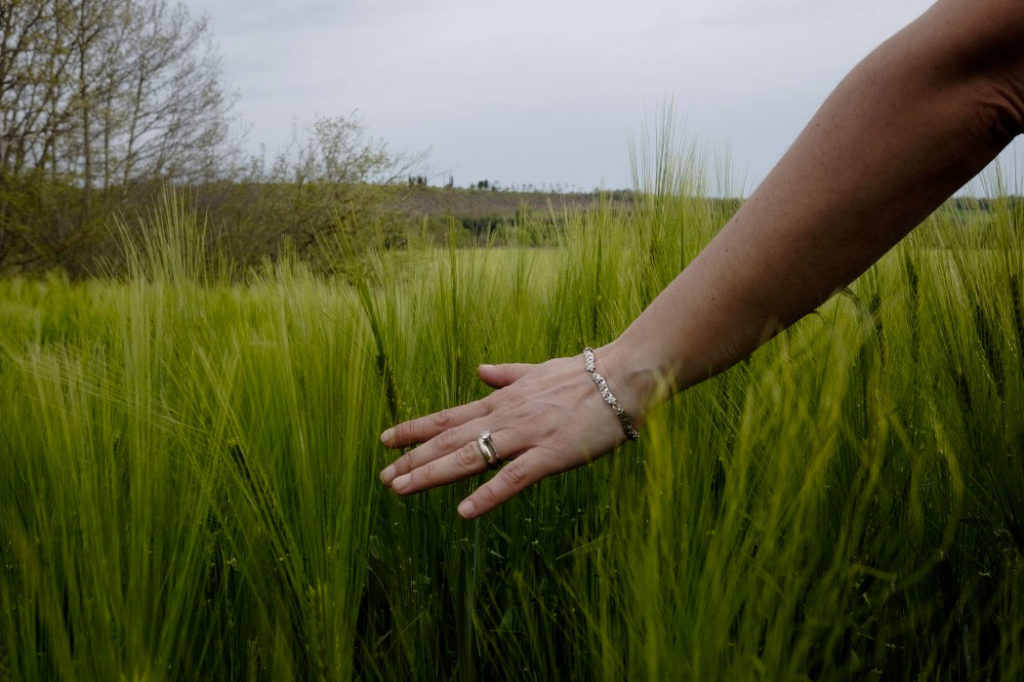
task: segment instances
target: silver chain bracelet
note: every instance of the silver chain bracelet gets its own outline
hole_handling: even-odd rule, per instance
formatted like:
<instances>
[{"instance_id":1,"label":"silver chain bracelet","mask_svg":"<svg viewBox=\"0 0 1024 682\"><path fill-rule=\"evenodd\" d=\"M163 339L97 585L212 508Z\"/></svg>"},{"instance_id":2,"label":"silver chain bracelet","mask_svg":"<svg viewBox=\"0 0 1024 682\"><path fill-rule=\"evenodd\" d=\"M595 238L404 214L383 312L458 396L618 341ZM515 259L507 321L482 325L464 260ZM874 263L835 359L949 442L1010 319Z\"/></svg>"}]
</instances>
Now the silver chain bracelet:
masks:
<instances>
[{"instance_id":1,"label":"silver chain bracelet","mask_svg":"<svg viewBox=\"0 0 1024 682\"><path fill-rule=\"evenodd\" d=\"M591 376L597 386L603 400L614 409L624 432L628 438L635 441L639 439L639 434L633 426L632 420L619 403L617 399L610 390L604 377L596 371L595 357L592 348L586 347L583 352L586 370Z\"/></svg>"}]
</instances>

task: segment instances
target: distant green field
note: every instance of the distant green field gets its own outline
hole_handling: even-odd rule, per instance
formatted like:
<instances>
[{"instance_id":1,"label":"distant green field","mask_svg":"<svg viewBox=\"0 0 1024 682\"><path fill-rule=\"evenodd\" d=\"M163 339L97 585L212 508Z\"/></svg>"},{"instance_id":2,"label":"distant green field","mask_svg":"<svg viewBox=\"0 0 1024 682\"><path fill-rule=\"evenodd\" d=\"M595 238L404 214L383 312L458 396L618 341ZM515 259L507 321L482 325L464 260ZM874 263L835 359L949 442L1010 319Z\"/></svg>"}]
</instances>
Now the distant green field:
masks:
<instances>
[{"instance_id":1,"label":"distant green field","mask_svg":"<svg viewBox=\"0 0 1024 682\"><path fill-rule=\"evenodd\" d=\"M719 203L665 195L646 197L632 215L596 210L570 214L557 245L546 249L428 250L374 254L331 281L286 260L233 280L203 250L184 214L151 224L150 239L128 250L134 274L120 281L0 281L0 680L449 680L557 680L1021 679L1024 675L1024 256L1019 205L995 205L984 216L984 238L963 211L944 210L855 284L734 369L681 395L654 415L640 440L588 467L544 482L479 521L462 522L454 509L476 480L404 499L391 495L376 479L389 457L376 438L389 423L485 395L473 369L480 362L539 361L610 341L697 252L724 221Z\"/></svg>"}]
</instances>

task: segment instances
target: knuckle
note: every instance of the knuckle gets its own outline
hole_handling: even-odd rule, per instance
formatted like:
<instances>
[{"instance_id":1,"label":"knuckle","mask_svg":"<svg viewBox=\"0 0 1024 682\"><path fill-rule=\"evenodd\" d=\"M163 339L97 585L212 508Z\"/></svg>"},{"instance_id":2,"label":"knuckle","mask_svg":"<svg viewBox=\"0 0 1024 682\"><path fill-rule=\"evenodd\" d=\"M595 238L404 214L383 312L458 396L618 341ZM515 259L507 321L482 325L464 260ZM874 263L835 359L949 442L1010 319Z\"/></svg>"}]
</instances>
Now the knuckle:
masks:
<instances>
[{"instance_id":1,"label":"knuckle","mask_svg":"<svg viewBox=\"0 0 1024 682\"><path fill-rule=\"evenodd\" d=\"M419 461L421 458L422 452L420 448L416 448L405 455L406 463L406 467L407 471L411 471L420 466Z\"/></svg>"},{"instance_id":2,"label":"knuckle","mask_svg":"<svg viewBox=\"0 0 1024 682\"><path fill-rule=\"evenodd\" d=\"M409 453L395 460L392 465L394 468L397 475L405 474L411 469Z\"/></svg>"},{"instance_id":3,"label":"knuckle","mask_svg":"<svg viewBox=\"0 0 1024 682\"><path fill-rule=\"evenodd\" d=\"M491 484L483 486L477 489L476 495L485 508L491 508L500 503L500 500L494 489L493 479Z\"/></svg>"},{"instance_id":4,"label":"knuckle","mask_svg":"<svg viewBox=\"0 0 1024 682\"><path fill-rule=\"evenodd\" d=\"M394 465L398 473L403 474L412 471L416 466L416 460L418 456L418 448L407 453L397 460Z\"/></svg>"},{"instance_id":5,"label":"knuckle","mask_svg":"<svg viewBox=\"0 0 1024 682\"><path fill-rule=\"evenodd\" d=\"M481 456L476 450L475 446L470 445L459 449L456 454L456 463L462 468L468 468L476 464L481 460Z\"/></svg>"},{"instance_id":6,"label":"knuckle","mask_svg":"<svg viewBox=\"0 0 1024 682\"><path fill-rule=\"evenodd\" d=\"M395 426L395 439L400 442L408 442L413 433L413 429L412 422L404 422Z\"/></svg>"},{"instance_id":7,"label":"knuckle","mask_svg":"<svg viewBox=\"0 0 1024 682\"><path fill-rule=\"evenodd\" d=\"M402 443L409 445L413 445L421 443L427 439L424 436L424 424L422 419L415 419L404 423L396 427L397 440Z\"/></svg>"},{"instance_id":8,"label":"knuckle","mask_svg":"<svg viewBox=\"0 0 1024 682\"><path fill-rule=\"evenodd\" d=\"M454 417L452 408L448 408L436 413L432 416L434 426L440 429L447 429L453 422Z\"/></svg>"},{"instance_id":9,"label":"knuckle","mask_svg":"<svg viewBox=\"0 0 1024 682\"><path fill-rule=\"evenodd\" d=\"M512 460L503 470L503 475L511 488L518 490L528 485L530 478L530 470L527 463L520 459Z\"/></svg>"},{"instance_id":10,"label":"knuckle","mask_svg":"<svg viewBox=\"0 0 1024 682\"><path fill-rule=\"evenodd\" d=\"M411 481L412 485L409 487L413 490L431 486L437 475L437 467L435 462L430 462L411 473Z\"/></svg>"},{"instance_id":11,"label":"knuckle","mask_svg":"<svg viewBox=\"0 0 1024 682\"><path fill-rule=\"evenodd\" d=\"M436 442L438 446L445 450L450 450L461 444L458 441L458 434L453 430L446 430L437 436Z\"/></svg>"}]
</instances>

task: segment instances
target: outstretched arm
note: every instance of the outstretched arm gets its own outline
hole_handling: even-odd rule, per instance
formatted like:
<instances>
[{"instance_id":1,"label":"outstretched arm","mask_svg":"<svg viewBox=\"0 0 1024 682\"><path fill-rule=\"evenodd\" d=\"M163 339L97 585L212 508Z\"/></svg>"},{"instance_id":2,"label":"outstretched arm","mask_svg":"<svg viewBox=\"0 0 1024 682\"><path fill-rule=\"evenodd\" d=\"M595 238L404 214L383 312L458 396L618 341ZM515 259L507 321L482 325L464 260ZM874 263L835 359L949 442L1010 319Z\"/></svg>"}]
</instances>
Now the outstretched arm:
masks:
<instances>
[{"instance_id":1,"label":"outstretched arm","mask_svg":"<svg viewBox=\"0 0 1024 682\"><path fill-rule=\"evenodd\" d=\"M669 396L659 386L679 391L732 365L860 274L941 203L991 161L1024 127L1024 0L939 0L928 12L877 49L843 80L763 183L708 246L614 342L596 351L599 369L626 410L641 422L649 409ZM382 480L402 495L457 480L487 469L475 440L482 430L491 429L497 454L512 461L462 503L458 512L467 519L482 514L543 477L584 464L626 439L612 411L603 403L579 356L535 365L483 366L480 377L500 389L482 400L398 425L381 438L391 448L421 443L381 473Z\"/></svg>"},{"instance_id":2,"label":"outstretched arm","mask_svg":"<svg viewBox=\"0 0 1024 682\"><path fill-rule=\"evenodd\" d=\"M743 358L769 337L817 306L841 286L853 280L997 155L1024 127L1024 3L1019 0L942 0L858 65L835 90L767 178L720 233L606 352L617 371L609 371L633 393L632 404L639 409L648 398L654 376L671 377L678 389L691 385Z\"/></svg>"}]
</instances>

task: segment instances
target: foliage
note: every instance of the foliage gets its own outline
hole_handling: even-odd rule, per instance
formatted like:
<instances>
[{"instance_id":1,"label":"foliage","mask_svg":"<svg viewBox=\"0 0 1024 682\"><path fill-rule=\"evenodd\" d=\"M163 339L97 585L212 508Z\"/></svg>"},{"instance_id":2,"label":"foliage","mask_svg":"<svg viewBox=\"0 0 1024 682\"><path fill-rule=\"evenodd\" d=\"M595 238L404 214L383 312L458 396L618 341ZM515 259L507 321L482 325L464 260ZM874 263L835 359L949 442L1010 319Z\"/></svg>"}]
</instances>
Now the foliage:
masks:
<instances>
[{"instance_id":1,"label":"foliage","mask_svg":"<svg viewBox=\"0 0 1024 682\"><path fill-rule=\"evenodd\" d=\"M287 249L316 264L326 243L344 242L348 253L358 253L383 239L386 244L404 243L421 230L421 222L396 207L405 189L393 182L407 169L418 165L422 158L391 152L383 142L370 138L357 118L320 119L303 140L298 137L268 165L263 158L253 159L248 170L226 173L225 178L176 187L161 179L114 188L89 190L79 184L42 178L9 178L5 192L6 225L0 232L0 262L8 272L39 273L58 267L75 279L108 271L119 262L116 240L120 225L130 223L138 227L148 225L151 206L165 202L165 193L174 192L201 216L209 228L207 240L211 248L228 252L233 262L241 268L258 266L264 259L276 259ZM86 200L90 206L87 215L82 214Z\"/></svg>"},{"instance_id":2,"label":"foliage","mask_svg":"<svg viewBox=\"0 0 1024 682\"><path fill-rule=\"evenodd\" d=\"M193 20L183 4L172 5L166 0L9 0L0 11L4 47L0 65L0 135L4 139L3 174L19 177L27 173L41 173L50 180L71 179L85 187L108 188L156 176L176 180L209 178L218 161L216 155L226 134L226 110L230 102L220 83L220 69L205 20Z\"/></svg>"},{"instance_id":3,"label":"foliage","mask_svg":"<svg viewBox=\"0 0 1024 682\"><path fill-rule=\"evenodd\" d=\"M348 253L360 252L378 242L381 234L387 243L399 239L405 217L389 210L388 201L405 190L400 181L423 162L423 155L410 155L392 151L384 141L371 137L358 112L346 116L319 117L307 131L294 131L290 143L269 162L264 158L253 159L250 169L238 176L199 187L196 192L197 204L209 217L235 260L252 266L264 258L276 258L285 244L308 260L316 258L325 242L344 241Z\"/></svg>"},{"instance_id":4,"label":"foliage","mask_svg":"<svg viewBox=\"0 0 1024 682\"><path fill-rule=\"evenodd\" d=\"M48 265L65 264L65 256L94 241L112 211L125 206L136 185L162 181L179 183L211 180L224 170L230 98L220 81L220 67L205 19L193 20L184 4L161 0L6 0L0 7L0 262L23 266L45 260Z\"/></svg>"},{"instance_id":5,"label":"foliage","mask_svg":"<svg viewBox=\"0 0 1024 682\"><path fill-rule=\"evenodd\" d=\"M851 679L1015 679L1024 674L1024 465L1024 313L1024 256L1012 216L996 206L987 249L964 247L956 207L944 210L853 285L742 364L686 393L654 415L641 440L585 468L545 481L484 519L464 524L453 511L474 480L406 499L387 494L375 477L388 458L376 436L390 422L484 395L473 369L479 361L538 361L609 340L701 248L720 223L722 205L677 194L645 199L631 215L603 209L569 214L557 249L421 250L369 254L357 285L313 276L302 264L283 257L238 285L215 263L196 256L210 224L172 204L152 214L150 229L124 232L132 275L123 281L7 280L0 287L0 597L0 676L15 679Z\"/></svg>"}]
</instances>

